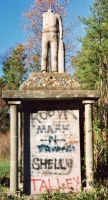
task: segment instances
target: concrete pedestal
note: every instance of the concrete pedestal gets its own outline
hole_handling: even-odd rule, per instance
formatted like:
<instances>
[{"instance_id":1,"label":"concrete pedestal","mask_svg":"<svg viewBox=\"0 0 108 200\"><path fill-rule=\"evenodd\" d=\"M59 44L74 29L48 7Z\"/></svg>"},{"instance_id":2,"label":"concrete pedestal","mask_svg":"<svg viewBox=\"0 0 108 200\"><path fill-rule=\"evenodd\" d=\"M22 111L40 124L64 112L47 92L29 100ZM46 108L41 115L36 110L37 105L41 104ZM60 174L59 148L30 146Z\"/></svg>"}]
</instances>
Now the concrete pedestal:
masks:
<instances>
[{"instance_id":1,"label":"concrete pedestal","mask_svg":"<svg viewBox=\"0 0 108 200\"><path fill-rule=\"evenodd\" d=\"M91 184L93 180L93 141L92 126L92 105L94 102L94 100L87 100L82 102L84 103L82 104L85 104L85 126L86 142L86 149L85 147L86 155L86 184L87 188L91 187Z\"/></svg>"},{"instance_id":2,"label":"concrete pedestal","mask_svg":"<svg viewBox=\"0 0 108 200\"><path fill-rule=\"evenodd\" d=\"M78 191L79 179L77 174L77 178L71 176L67 178L66 170L71 166L71 170L74 175L78 172L78 168L74 171L76 164L77 159L75 159L75 162L71 162L72 156L70 155L71 153L75 155L75 158L78 158L75 153L81 154L77 151L79 148L78 143L80 139L73 137L77 135L83 137L82 130L79 123L79 131L75 129L78 125L75 126L75 122L81 123L80 116L82 111L81 109L82 101L85 105L85 118L86 140L86 167L87 187L90 187L90 183L93 179L93 147L92 124L92 103L100 98L100 91L89 90L91 91L82 90L79 84L71 78L68 74L64 73L45 73L34 73L21 85L19 90L4 90L2 93L2 97L10 106L10 130L11 140L10 173L10 193L15 194L18 190L18 161L20 157L21 140L18 144L18 112L24 112L24 131L25 135L24 140L24 156L26 163L24 163L24 183L26 182L26 177L31 175L31 166L29 161L29 166L27 160L33 160L34 171L38 170L37 168L41 164L44 171L44 165L49 169L44 172L50 173L46 182L46 178L41 180L40 185L33 179L32 181L32 185L36 183L40 187L39 190L44 189L47 185L50 187L60 185L62 180L60 176L60 182L57 174L56 182L54 184L53 178L50 182L51 174L53 174L53 165L57 172L61 177L63 172L63 176L66 176L66 187L70 188L73 183L76 184L75 191ZM61 158L58 152L58 158L53 151L54 156L45 157L46 154L50 155L50 152L43 152L43 157L39 157L40 160L35 160L37 159L37 148L39 152L42 144L42 147L50 146L50 150L54 150L55 145L61 147L58 149L64 152L65 156L64 158L61 151ZM26 184L24 184L23 188L25 192L26 189L27 193L31 183L29 177L28 182L28 188ZM32 157L30 153L32 153L32 147L30 144L30 140L36 152L35 155L36 157ZM31 137L30 130L36 137L36 142ZM31 117L33 113L36 114L36 118L31 121ZM20 115L19 113L19 138L20 136ZM69 152L68 148L73 145L74 145L73 149ZM48 161L45 165L43 161L47 161L49 158L49 163ZM19 182L21 182L20 175L19 173ZM41 124L39 120L43 120ZM74 106L77 104L78 108ZM67 161L67 154L69 155ZM64 139L62 137L64 133ZM79 162L77 166L80 166ZM61 123L62 126L58 125ZM28 153L28 148L29 150L29 156ZM64 149L59 149L62 147ZM42 156L40 151L40 155ZM20 161L19 166L20 168Z\"/></svg>"}]
</instances>

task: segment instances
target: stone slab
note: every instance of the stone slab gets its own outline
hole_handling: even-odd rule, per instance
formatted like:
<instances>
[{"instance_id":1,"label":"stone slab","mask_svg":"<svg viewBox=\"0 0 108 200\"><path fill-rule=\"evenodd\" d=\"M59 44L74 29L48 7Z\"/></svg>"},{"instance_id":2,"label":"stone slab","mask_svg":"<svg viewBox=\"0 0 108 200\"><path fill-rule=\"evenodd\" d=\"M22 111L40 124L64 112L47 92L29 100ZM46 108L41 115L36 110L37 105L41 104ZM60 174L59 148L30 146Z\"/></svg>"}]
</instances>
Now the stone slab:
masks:
<instances>
[{"instance_id":1,"label":"stone slab","mask_svg":"<svg viewBox=\"0 0 108 200\"><path fill-rule=\"evenodd\" d=\"M89 99L96 99L96 100L100 98L100 92L96 90L97 91L93 90L54 90L50 89L52 90L8 90L2 91L2 98L5 100L10 100L11 98L11 101L16 100L20 100L24 101L29 100L57 100L68 99L66 100L73 99L82 99L80 100Z\"/></svg>"}]
</instances>

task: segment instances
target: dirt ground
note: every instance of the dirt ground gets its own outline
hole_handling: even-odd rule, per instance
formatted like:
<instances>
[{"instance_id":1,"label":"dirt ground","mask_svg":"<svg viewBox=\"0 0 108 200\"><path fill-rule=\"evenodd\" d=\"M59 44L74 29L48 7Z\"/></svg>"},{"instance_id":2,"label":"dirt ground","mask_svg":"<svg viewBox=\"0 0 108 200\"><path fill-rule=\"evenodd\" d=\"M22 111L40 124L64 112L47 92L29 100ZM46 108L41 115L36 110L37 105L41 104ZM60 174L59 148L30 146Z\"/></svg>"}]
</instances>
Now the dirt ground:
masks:
<instances>
[{"instance_id":1,"label":"dirt ground","mask_svg":"<svg viewBox=\"0 0 108 200\"><path fill-rule=\"evenodd\" d=\"M9 156L10 154L10 133L8 132L6 133L0 133L0 159L3 158L5 158Z\"/></svg>"}]
</instances>

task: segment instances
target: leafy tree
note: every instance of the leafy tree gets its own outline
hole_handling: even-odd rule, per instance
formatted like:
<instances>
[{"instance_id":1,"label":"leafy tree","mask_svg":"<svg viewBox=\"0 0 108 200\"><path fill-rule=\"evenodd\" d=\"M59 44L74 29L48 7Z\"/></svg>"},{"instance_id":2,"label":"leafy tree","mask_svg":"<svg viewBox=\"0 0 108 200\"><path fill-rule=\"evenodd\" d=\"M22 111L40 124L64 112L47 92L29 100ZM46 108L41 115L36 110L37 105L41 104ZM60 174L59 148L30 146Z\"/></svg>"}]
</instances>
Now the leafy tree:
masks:
<instances>
[{"instance_id":1,"label":"leafy tree","mask_svg":"<svg viewBox=\"0 0 108 200\"><path fill-rule=\"evenodd\" d=\"M5 60L2 61L2 65L3 65L2 69L3 73L3 77L5 84L7 84L10 90L11 88L16 88L16 86L19 86L26 77L27 68L25 64L26 64L26 58L25 49L24 45L20 44L21 45L16 46L14 50L12 51L11 55L8 56L10 57L6 57Z\"/></svg>"},{"instance_id":2,"label":"leafy tree","mask_svg":"<svg viewBox=\"0 0 108 200\"><path fill-rule=\"evenodd\" d=\"M19 86L26 77L27 68L26 65L26 60L25 47L21 44L19 44L19 45L14 48L16 49L11 49L3 56L1 56L1 61L3 73L3 75L0 79L0 131L3 133L7 131L9 127L9 108L5 101L2 100L1 94L3 90L14 89L18 89Z\"/></svg>"},{"instance_id":3,"label":"leafy tree","mask_svg":"<svg viewBox=\"0 0 108 200\"><path fill-rule=\"evenodd\" d=\"M34 62L35 63L34 59L34 55L38 55L39 61L40 63L41 53L41 47L42 29L42 14L50 8L51 5L53 11L58 13L61 15L63 22L63 28L64 38L66 57L66 62L67 64L70 59L70 53L72 56L73 49L75 52L75 47L74 40L72 32L74 27L74 30L77 23L80 20L76 19L76 20L71 17L69 17L69 12L70 14L72 9L71 2L73 0L66 1L68 0L63 1L61 5L60 5L58 0L52 1L54 0L38 0L33 2L35 3L32 5L31 6L29 11L24 13L24 17L26 18L27 22L24 26L26 30L28 30L30 36L27 41L26 44L26 49L27 49L29 53L28 52L29 57L28 57L30 65L30 68ZM39 64L38 62L38 65L40 68ZM35 65L34 63L34 67Z\"/></svg>"},{"instance_id":4,"label":"leafy tree","mask_svg":"<svg viewBox=\"0 0 108 200\"><path fill-rule=\"evenodd\" d=\"M75 77L82 85L83 89L99 89L101 92L101 97L98 103L98 108L94 107L94 126L95 136L94 134L95 143L94 148L95 146L95 159L96 163L95 170L98 179L103 178L100 180L106 180L104 179L108 177L106 173L106 169L108 168L108 147L108 93L108 0L95 0L93 6L90 7L91 13L91 14L88 19L82 18L82 22L84 23L86 32L84 37L79 41L83 44L82 45L81 51L77 53L75 57L72 58L72 63L75 70Z\"/></svg>"},{"instance_id":5,"label":"leafy tree","mask_svg":"<svg viewBox=\"0 0 108 200\"><path fill-rule=\"evenodd\" d=\"M93 6L89 9L91 10L91 14L89 18L88 19L82 18L82 22L84 23L86 32L85 37L80 40L82 43L82 47L81 51L77 53L76 57L72 58L73 67L76 68L75 74L75 78L82 84L83 89L98 89L101 91L100 108L100 119L101 127L103 127L104 131L107 132L108 118L108 108L107 110L108 102L108 14L107 10L108 6L108 0L95 0Z\"/></svg>"},{"instance_id":6,"label":"leafy tree","mask_svg":"<svg viewBox=\"0 0 108 200\"><path fill-rule=\"evenodd\" d=\"M4 100L2 100L2 89L5 89L5 84L3 78L0 78L0 132L4 133L8 130L9 126L9 110L8 106Z\"/></svg>"},{"instance_id":7,"label":"leafy tree","mask_svg":"<svg viewBox=\"0 0 108 200\"><path fill-rule=\"evenodd\" d=\"M108 0L95 0L94 4L93 5L90 9L91 10L91 14L89 18L88 19L82 18L82 22L84 23L85 27L86 33L84 38L80 40L82 43L82 47L81 51L77 53L76 57L73 57L72 61L74 68L76 67L75 77L82 83L82 87L85 89L100 89L106 85L107 85L107 78L108 72L107 74L108 67L107 69L108 51L108 13L107 15Z\"/></svg>"}]
</instances>

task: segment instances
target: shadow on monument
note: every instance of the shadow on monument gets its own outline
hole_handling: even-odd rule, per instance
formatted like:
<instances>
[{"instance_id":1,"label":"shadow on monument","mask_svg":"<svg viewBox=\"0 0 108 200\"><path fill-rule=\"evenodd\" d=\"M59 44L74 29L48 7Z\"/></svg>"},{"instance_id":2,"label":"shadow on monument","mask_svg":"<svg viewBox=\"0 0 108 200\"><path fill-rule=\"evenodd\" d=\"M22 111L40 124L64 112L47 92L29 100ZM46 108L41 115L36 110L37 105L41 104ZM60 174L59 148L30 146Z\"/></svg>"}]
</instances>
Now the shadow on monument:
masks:
<instances>
[{"instance_id":1,"label":"shadow on monument","mask_svg":"<svg viewBox=\"0 0 108 200\"><path fill-rule=\"evenodd\" d=\"M84 134L84 105L80 104L80 142L81 156L81 176L82 188L86 187L86 171L85 160L84 145L84 139L85 135Z\"/></svg>"},{"instance_id":2,"label":"shadow on monument","mask_svg":"<svg viewBox=\"0 0 108 200\"><path fill-rule=\"evenodd\" d=\"M30 190L31 186L30 177L31 177L30 166L30 113L29 113L25 111L24 118L24 193L28 195L32 192Z\"/></svg>"}]
</instances>

